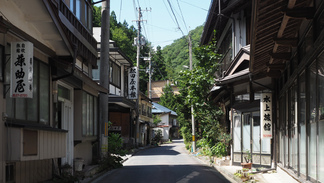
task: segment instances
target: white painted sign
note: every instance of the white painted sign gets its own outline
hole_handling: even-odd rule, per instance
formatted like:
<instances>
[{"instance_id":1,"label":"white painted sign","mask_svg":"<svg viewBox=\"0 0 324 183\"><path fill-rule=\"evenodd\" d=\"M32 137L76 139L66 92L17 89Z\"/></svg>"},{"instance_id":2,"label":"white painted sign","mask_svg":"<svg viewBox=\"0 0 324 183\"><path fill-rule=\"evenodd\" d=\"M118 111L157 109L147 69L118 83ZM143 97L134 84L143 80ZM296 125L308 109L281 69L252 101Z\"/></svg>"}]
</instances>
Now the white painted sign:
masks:
<instances>
[{"instance_id":1,"label":"white painted sign","mask_svg":"<svg viewBox=\"0 0 324 183\"><path fill-rule=\"evenodd\" d=\"M261 138L272 138L272 119L273 121L272 114L272 94L270 93L262 93L261 96L260 103L260 107L261 133Z\"/></svg>"},{"instance_id":2,"label":"white painted sign","mask_svg":"<svg viewBox=\"0 0 324 183\"><path fill-rule=\"evenodd\" d=\"M128 71L128 98L131 99L136 99L138 98L137 87L137 83L139 75L136 67L131 67Z\"/></svg>"},{"instance_id":3,"label":"white painted sign","mask_svg":"<svg viewBox=\"0 0 324 183\"><path fill-rule=\"evenodd\" d=\"M33 98L33 44L30 42L12 42L11 45L11 75L10 96L14 98Z\"/></svg>"}]
</instances>

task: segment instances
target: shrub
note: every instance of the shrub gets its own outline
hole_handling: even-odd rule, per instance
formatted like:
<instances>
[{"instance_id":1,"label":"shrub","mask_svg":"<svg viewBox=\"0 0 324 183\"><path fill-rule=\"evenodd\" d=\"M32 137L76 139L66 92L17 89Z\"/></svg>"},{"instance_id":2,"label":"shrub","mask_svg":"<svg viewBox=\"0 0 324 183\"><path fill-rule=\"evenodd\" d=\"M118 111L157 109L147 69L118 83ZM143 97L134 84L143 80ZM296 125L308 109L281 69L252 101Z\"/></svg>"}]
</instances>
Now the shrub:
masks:
<instances>
[{"instance_id":1,"label":"shrub","mask_svg":"<svg viewBox=\"0 0 324 183\"><path fill-rule=\"evenodd\" d=\"M219 157L226 156L227 154L227 145L226 147L225 143L221 142L218 142L216 145L211 148L212 154L215 156Z\"/></svg>"},{"instance_id":2,"label":"shrub","mask_svg":"<svg viewBox=\"0 0 324 183\"><path fill-rule=\"evenodd\" d=\"M152 140L152 144L154 144L161 143L162 139L162 130L158 129L160 130L158 130L154 132L155 134Z\"/></svg>"}]
</instances>

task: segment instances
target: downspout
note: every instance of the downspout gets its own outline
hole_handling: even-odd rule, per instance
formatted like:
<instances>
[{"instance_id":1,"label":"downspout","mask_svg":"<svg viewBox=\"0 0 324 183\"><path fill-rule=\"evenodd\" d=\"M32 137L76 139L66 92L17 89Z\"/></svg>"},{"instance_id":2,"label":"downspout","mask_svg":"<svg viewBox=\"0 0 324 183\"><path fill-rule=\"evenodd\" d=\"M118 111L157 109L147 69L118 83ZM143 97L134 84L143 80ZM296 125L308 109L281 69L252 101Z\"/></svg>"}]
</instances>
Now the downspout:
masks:
<instances>
[{"instance_id":1,"label":"downspout","mask_svg":"<svg viewBox=\"0 0 324 183\"><path fill-rule=\"evenodd\" d=\"M72 76L73 76L76 63L77 54L78 50L78 46L75 44L73 45L74 51L73 60L71 72L67 74L51 79L53 80L51 81L55 81L65 78Z\"/></svg>"}]
</instances>

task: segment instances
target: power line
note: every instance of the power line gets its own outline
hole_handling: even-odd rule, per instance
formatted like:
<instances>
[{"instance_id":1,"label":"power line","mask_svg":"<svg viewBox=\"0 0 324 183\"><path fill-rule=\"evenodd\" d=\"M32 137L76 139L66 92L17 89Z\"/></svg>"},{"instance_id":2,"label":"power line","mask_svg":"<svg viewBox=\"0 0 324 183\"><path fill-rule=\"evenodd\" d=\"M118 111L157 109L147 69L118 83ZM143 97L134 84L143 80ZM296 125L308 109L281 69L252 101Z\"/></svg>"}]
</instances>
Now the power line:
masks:
<instances>
[{"instance_id":1,"label":"power line","mask_svg":"<svg viewBox=\"0 0 324 183\"><path fill-rule=\"evenodd\" d=\"M165 3L165 1L163 0L163 2L165 6L167 11L168 11L169 15L174 23L176 24L176 23L171 14L169 10L169 9Z\"/></svg>"},{"instance_id":2,"label":"power line","mask_svg":"<svg viewBox=\"0 0 324 183\"><path fill-rule=\"evenodd\" d=\"M175 19L177 25L179 29L182 33L183 36L185 36L179 24L176 16L173 10L172 6L170 2L170 0L167 0L167 1L169 4L171 11L172 12Z\"/></svg>"},{"instance_id":3,"label":"power line","mask_svg":"<svg viewBox=\"0 0 324 183\"><path fill-rule=\"evenodd\" d=\"M179 2L179 0L177 0L177 2L180 12L182 19L184 23L185 27L187 31L188 34L188 31L186 23L181 9Z\"/></svg>"},{"instance_id":4,"label":"power line","mask_svg":"<svg viewBox=\"0 0 324 183\"><path fill-rule=\"evenodd\" d=\"M171 32L175 32L177 31L173 30L162 27L157 26L150 24L147 23L147 25L161 29L166 30Z\"/></svg>"},{"instance_id":5,"label":"power line","mask_svg":"<svg viewBox=\"0 0 324 183\"><path fill-rule=\"evenodd\" d=\"M184 1L180 0L182 2L192 6L203 10L208 12L208 10L197 6Z\"/></svg>"}]
</instances>

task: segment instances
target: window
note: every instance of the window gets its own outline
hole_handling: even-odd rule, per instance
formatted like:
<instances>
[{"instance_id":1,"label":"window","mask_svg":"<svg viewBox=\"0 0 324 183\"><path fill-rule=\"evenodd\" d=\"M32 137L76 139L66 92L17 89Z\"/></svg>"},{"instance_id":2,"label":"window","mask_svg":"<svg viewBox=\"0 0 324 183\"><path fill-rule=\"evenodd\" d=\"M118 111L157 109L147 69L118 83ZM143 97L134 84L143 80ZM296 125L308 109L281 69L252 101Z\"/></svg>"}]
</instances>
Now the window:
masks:
<instances>
[{"instance_id":1,"label":"window","mask_svg":"<svg viewBox=\"0 0 324 183\"><path fill-rule=\"evenodd\" d=\"M236 113L233 109L233 127L234 125L233 132L233 140L234 152L241 152L241 114Z\"/></svg>"},{"instance_id":2,"label":"window","mask_svg":"<svg viewBox=\"0 0 324 183\"><path fill-rule=\"evenodd\" d=\"M290 118L290 123L289 127L290 139L289 149L290 153L289 162L289 166L293 168L295 170L297 170L298 166L297 162L298 154L298 145L297 147L298 142L297 135L298 137L297 118L297 99L298 101L297 94L297 82L296 80L290 89L290 108L289 112Z\"/></svg>"},{"instance_id":3,"label":"window","mask_svg":"<svg viewBox=\"0 0 324 183\"><path fill-rule=\"evenodd\" d=\"M120 88L121 86L121 67L116 64L117 63L111 62L110 63L110 83Z\"/></svg>"},{"instance_id":4,"label":"window","mask_svg":"<svg viewBox=\"0 0 324 183\"><path fill-rule=\"evenodd\" d=\"M306 85L305 72L303 72L299 77L299 97L298 101L299 115L299 119L298 117L300 129L299 153L299 157L300 173L304 175L306 175Z\"/></svg>"},{"instance_id":5,"label":"window","mask_svg":"<svg viewBox=\"0 0 324 183\"><path fill-rule=\"evenodd\" d=\"M97 135L98 121L98 114L97 97L91 95L85 92L83 92L83 96L82 115L82 135L85 136L93 136Z\"/></svg>"},{"instance_id":6,"label":"window","mask_svg":"<svg viewBox=\"0 0 324 183\"><path fill-rule=\"evenodd\" d=\"M309 113L310 117L308 125L310 131L309 132L309 145L308 149L309 149L308 157L309 159L308 164L309 176L312 178L316 179L316 166L317 162L316 157L317 144L316 142L317 134L316 130L317 130L316 118L317 114L316 105L316 62L315 62L310 66L309 71L309 80L308 84L309 90Z\"/></svg>"},{"instance_id":7,"label":"window","mask_svg":"<svg viewBox=\"0 0 324 183\"><path fill-rule=\"evenodd\" d=\"M12 98L6 93L6 102L7 110L6 112L9 118L32 123L39 123L49 125L49 88L50 84L49 67L45 64L38 60L34 59L33 72L33 98ZM6 64L6 79L5 83L10 83L10 64ZM6 89L9 89L10 85L6 85Z\"/></svg>"},{"instance_id":8,"label":"window","mask_svg":"<svg viewBox=\"0 0 324 183\"><path fill-rule=\"evenodd\" d=\"M92 11L91 4L87 1L89 0L65 0L65 2L71 11L77 18L81 23L91 31L92 29Z\"/></svg>"}]
</instances>

